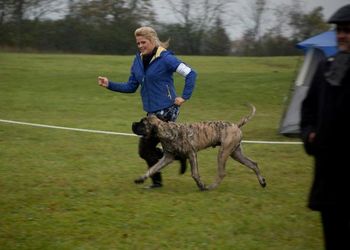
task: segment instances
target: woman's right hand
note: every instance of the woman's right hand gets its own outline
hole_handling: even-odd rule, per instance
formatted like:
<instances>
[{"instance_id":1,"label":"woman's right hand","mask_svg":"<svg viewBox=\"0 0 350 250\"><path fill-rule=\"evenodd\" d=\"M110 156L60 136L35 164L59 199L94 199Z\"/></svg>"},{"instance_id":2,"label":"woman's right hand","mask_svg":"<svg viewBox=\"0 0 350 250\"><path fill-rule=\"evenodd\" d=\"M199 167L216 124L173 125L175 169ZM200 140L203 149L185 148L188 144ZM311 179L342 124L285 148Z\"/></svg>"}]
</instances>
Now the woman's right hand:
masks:
<instances>
[{"instance_id":1,"label":"woman's right hand","mask_svg":"<svg viewBox=\"0 0 350 250\"><path fill-rule=\"evenodd\" d=\"M99 76L98 79L98 84L103 87L107 88L109 84L109 81L107 77L105 77Z\"/></svg>"}]
</instances>

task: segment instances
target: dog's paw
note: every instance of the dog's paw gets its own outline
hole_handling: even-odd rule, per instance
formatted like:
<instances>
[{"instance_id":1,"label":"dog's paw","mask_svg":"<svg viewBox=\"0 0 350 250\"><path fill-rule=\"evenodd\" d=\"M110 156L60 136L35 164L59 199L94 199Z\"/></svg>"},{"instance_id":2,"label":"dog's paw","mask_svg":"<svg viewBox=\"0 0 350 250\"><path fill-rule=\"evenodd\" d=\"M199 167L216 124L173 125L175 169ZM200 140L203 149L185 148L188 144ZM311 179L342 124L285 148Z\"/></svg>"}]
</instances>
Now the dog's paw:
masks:
<instances>
[{"instance_id":1,"label":"dog's paw","mask_svg":"<svg viewBox=\"0 0 350 250\"><path fill-rule=\"evenodd\" d=\"M211 190L215 189L218 185L217 183L214 183L206 187L206 190Z\"/></svg>"},{"instance_id":2,"label":"dog's paw","mask_svg":"<svg viewBox=\"0 0 350 250\"><path fill-rule=\"evenodd\" d=\"M265 188L267 184L265 180L265 178L262 178L261 182L260 180L260 185L264 188Z\"/></svg>"},{"instance_id":3,"label":"dog's paw","mask_svg":"<svg viewBox=\"0 0 350 250\"><path fill-rule=\"evenodd\" d=\"M140 184L144 183L144 178L143 177L139 177L139 178L134 180L134 181L136 184Z\"/></svg>"}]
</instances>

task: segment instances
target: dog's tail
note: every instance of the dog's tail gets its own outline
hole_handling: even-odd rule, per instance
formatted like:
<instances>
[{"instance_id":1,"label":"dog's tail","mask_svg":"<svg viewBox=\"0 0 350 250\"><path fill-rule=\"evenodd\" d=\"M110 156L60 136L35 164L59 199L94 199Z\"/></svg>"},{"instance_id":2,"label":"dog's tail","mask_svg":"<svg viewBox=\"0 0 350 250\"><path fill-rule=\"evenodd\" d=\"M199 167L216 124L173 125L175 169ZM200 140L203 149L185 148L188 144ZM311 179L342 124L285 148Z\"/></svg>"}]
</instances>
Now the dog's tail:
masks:
<instances>
[{"instance_id":1,"label":"dog's tail","mask_svg":"<svg viewBox=\"0 0 350 250\"><path fill-rule=\"evenodd\" d=\"M255 106L251 104L249 104L247 105L251 107L251 109L252 109L250 114L249 115L244 117L238 122L237 126L240 128L244 125L250 120L252 119L255 114L256 110Z\"/></svg>"}]
</instances>

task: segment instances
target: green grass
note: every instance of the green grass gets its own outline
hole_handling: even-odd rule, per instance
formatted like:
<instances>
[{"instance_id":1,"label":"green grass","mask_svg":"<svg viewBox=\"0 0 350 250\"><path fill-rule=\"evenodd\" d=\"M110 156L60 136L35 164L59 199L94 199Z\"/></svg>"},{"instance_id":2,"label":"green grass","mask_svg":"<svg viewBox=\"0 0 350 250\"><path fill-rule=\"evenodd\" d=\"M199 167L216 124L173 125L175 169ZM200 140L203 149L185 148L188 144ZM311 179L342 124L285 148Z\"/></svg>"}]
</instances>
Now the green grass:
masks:
<instances>
[{"instance_id":1,"label":"green grass","mask_svg":"<svg viewBox=\"0 0 350 250\"><path fill-rule=\"evenodd\" d=\"M147 190L133 183L133 179L145 171L145 164L137 155L138 139L133 137L83 133L0 123L0 249L202 249L259 249L297 250L322 249L322 234L318 213L311 212L306 207L308 191L311 184L313 167L311 158L306 156L301 145L279 145L243 144L246 155L258 162L268 185L265 190L260 187L254 173L232 161L227 162L227 176L217 189L209 192L199 192L188 171L184 176L178 175L178 166L175 162L163 171L164 187L158 190ZM126 95L108 91L97 85L97 75L105 75L114 80L126 81L133 56L54 55L0 53L0 119L14 120L53 125L131 133L130 124L144 115L138 93ZM287 95L294 77L299 57L247 58L220 57L180 57L198 71L197 85L191 100L182 107L179 122L222 119L236 122L249 111L245 103L253 103L257 108L257 115L243 129L245 140L269 140L286 141L292 140L278 135L278 127L284 107L284 99ZM209 149L199 153L200 174L203 180L209 184L215 176L217 149ZM176 75L177 88L181 91L184 81Z\"/></svg>"}]
</instances>

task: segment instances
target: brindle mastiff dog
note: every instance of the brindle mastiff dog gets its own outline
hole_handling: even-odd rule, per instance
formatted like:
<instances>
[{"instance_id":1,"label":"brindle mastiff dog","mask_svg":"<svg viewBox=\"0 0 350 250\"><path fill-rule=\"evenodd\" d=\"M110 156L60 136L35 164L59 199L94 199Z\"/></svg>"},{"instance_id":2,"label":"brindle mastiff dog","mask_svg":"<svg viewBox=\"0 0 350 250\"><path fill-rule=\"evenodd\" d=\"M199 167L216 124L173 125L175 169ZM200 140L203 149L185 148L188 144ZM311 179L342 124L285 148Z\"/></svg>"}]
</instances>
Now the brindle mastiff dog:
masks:
<instances>
[{"instance_id":1,"label":"brindle mastiff dog","mask_svg":"<svg viewBox=\"0 0 350 250\"><path fill-rule=\"evenodd\" d=\"M255 107L251 104L252 112L247 116L242 118L238 124L234 124L229 122L219 121L212 121L189 124L183 124L171 122L164 122L153 115L144 118L139 122L133 122L132 129L135 134L143 136L158 136L164 151L163 157L142 176L135 180L137 184L142 183L148 178L172 162L177 157L188 158L191 166L192 176L200 190L208 190L216 188L224 178L225 174L225 164L230 155L235 160L253 170L257 176L259 182L262 187L266 186L265 178L260 173L257 163L244 156L242 152L241 142L242 138L242 132L240 128L250 120L255 114ZM197 159L197 152L204 148L220 146L218 154L218 173L215 182L208 186L202 182L199 175Z\"/></svg>"}]
</instances>

